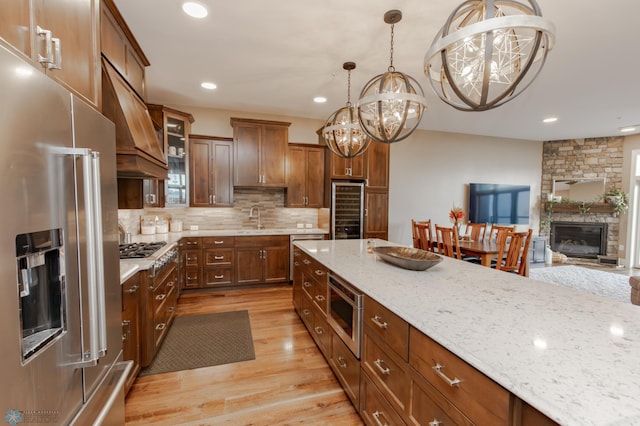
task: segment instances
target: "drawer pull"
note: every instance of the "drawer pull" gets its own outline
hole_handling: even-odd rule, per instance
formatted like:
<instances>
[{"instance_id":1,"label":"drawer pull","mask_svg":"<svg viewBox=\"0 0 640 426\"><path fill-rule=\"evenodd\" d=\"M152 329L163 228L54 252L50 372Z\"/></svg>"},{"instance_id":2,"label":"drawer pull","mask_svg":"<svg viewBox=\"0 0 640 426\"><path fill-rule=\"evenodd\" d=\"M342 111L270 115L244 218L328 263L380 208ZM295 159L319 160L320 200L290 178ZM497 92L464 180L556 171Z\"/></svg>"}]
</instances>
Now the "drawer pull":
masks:
<instances>
[{"instance_id":1,"label":"drawer pull","mask_svg":"<svg viewBox=\"0 0 640 426\"><path fill-rule=\"evenodd\" d=\"M216 279L220 279L224 278L224 275L214 275L215 280Z\"/></svg>"},{"instance_id":2,"label":"drawer pull","mask_svg":"<svg viewBox=\"0 0 640 426\"><path fill-rule=\"evenodd\" d=\"M319 270L315 270L315 274L319 276L321 276L325 275L325 272L324 271L317 269Z\"/></svg>"},{"instance_id":3,"label":"drawer pull","mask_svg":"<svg viewBox=\"0 0 640 426\"><path fill-rule=\"evenodd\" d=\"M172 281L170 281L166 283L167 288L168 287L172 287L174 286L174 282Z\"/></svg>"},{"instance_id":4,"label":"drawer pull","mask_svg":"<svg viewBox=\"0 0 640 426\"><path fill-rule=\"evenodd\" d=\"M173 306L171 307L169 307L167 311L171 314L174 313L176 308Z\"/></svg>"},{"instance_id":5,"label":"drawer pull","mask_svg":"<svg viewBox=\"0 0 640 426\"><path fill-rule=\"evenodd\" d=\"M156 325L155 329L159 331L163 330L166 326L166 324L164 323L158 323L160 324Z\"/></svg>"},{"instance_id":6,"label":"drawer pull","mask_svg":"<svg viewBox=\"0 0 640 426\"><path fill-rule=\"evenodd\" d=\"M347 368L347 364L344 358L345 357L339 356L337 358L337 362L340 367L343 368Z\"/></svg>"},{"instance_id":7,"label":"drawer pull","mask_svg":"<svg viewBox=\"0 0 640 426\"><path fill-rule=\"evenodd\" d=\"M315 327L316 334L321 335L325 334L324 333L324 331L322 327L316 326L318 327Z\"/></svg>"},{"instance_id":8,"label":"drawer pull","mask_svg":"<svg viewBox=\"0 0 640 426\"><path fill-rule=\"evenodd\" d=\"M216 260L220 260L224 259L224 256L214 256L215 261Z\"/></svg>"},{"instance_id":9,"label":"drawer pull","mask_svg":"<svg viewBox=\"0 0 640 426\"><path fill-rule=\"evenodd\" d=\"M138 285L134 285L127 291L132 294L136 292L139 288L139 286Z\"/></svg>"},{"instance_id":10,"label":"drawer pull","mask_svg":"<svg viewBox=\"0 0 640 426\"><path fill-rule=\"evenodd\" d=\"M164 294L160 294L155 297L156 300L160 300L160 301L165 299L166 295Z\"/></svg>"},{"instance_id":11,"label":"drawer pull","mask_svg":"<svg viewBox=\"0 0 640 426\"><path fill-rule=\"evenodd\" d=\"M459 386L459 385L462 381L462 380L455 377L451 379L445 375L441 370L445 367L436 362L436 365L432 367L436 374L440 377L452 387L455 386Z\"/></svg>"},{"instance_id":12,"label":"drawer pull","mask_svg":"<svg viewBox=\"0 0 640 426\"><path fill-rule=\"evenodd\" d=\"M313 285L309 282L307 281L306 280L303 284L304 287L308 288L312 286Z\"/></svg>"},{"instance_id":13,"label":"drawer pull","mask_svg":"<svg viewBox=\"0 0 640 426\"><path fill-rule=\"evenodd\" d=\"M383 318L377 315L373 315L375 316L371 318L371 321L380 328L382 329L386 329L388 325L387 321L383 322Z\"/></svg>"},{"instance_id":14,"label":"drawer pull","mask_svg":"<svg viewBox=\"0 0 640 426\"><path fill-rule=\"evenodd\" d=\"M375 411L372 415L378 426L388 426L388 423L384 422L383 423L380 419L381 417L384 418L384 414L383 413L379 411Z\"/></svg>"},{"instance_id":15,"label":"drawer pull","mask_svg":"<svg viewBox=\"0 0 640 426\"><path fill-rule=\"evenodd\" d=\"M315 297L316 301L321 302L325 301L325 297L321 295L316 295Z\"/></svg>"},{"instance_id":16,"label":"drawer pull","mask_svg":"<svg viewBox=\"0 0 640 426\"><path fill-rule=\"evenodd\" d=\"M430 423L429 421L429 426L438 426L443 424L444 423L440 421L435 418Z\"/></svg>"},{"instance_id":17,"label":"drawer pull","mask_svg":"<svg viewBox=\"0 0 640 426\"><path fill-rule=\"evenodd\" d=\"M309 316L311 313L309 309L304 309L303 311L303 315L305 316Z\"/></svg>"},{"instance_id":18,"label":"drawer pull","mask_svg":"<svg viewBox=\"0 0 640 426\"><path fill-rule=\"evenodd\" d=\"M311 264L311 261L307 260L309 259L305 259L304 258L303 263L307 265Z\"/></svg>"},{"instance_id":19,"label":"drawer pull","mask_svg":"<svg viewBox=\"0 0 640 426\"><path fill-rule=\"evenodd\" d=\"M390 369L382 366L384 360L380 359L376 359L374 362L374 364L377 368L382 374L386 375L390 374Z\"/></svg>"},{"instance_id":20,"label":"drawer pull","mask_svg":"<svg viewBox=\"0 0 640 426\"><path fill-rule=\"evenodd\" d=\"M299 262L295 261L294 260L294 265L297 266L299 266Z\"/></svg>"},{"instance_id":21,"label":"drawer pull","mask_svg":"<svg viewBox=\"0 0 640 426\"><path fill-rule=\"evenodd\" d=\"M188 240L187 245L198 245L198 242L193 242L189 241Z\"/></svg>"},{"instance_id":22,"label":"drawer pull","mask_svg":"<svg viewBox=\"0 0 640 426\"><path fill-rule=\"evenodd\" d=\"M187 279L188 281L197 280L197 277L187 277Z\"/></svg>"},{"instance_id":23,"label":"drawer pull","mask_svg":"<svg viewBox=\"0 0 640 426\"><path fill-rule=\"evenodd\" d=\"M214 244L224 244L224 240L214 240Z\"/></svg>"}]
</instances>

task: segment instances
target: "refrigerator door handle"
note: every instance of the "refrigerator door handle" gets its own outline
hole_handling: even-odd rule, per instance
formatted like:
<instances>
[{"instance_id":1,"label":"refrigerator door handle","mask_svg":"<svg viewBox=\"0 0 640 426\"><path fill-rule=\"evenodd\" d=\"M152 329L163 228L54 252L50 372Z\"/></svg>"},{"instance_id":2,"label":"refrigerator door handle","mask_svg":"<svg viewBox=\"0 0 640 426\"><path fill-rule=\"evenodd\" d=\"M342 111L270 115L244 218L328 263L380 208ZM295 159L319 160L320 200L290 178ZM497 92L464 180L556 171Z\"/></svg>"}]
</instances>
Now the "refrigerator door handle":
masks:
<instances>
[{"instance_id":1,"label":"refrigerator door handle","mask_svg":"<svg viewBox=\"0 0 640 426\"><path fill-rule=\"evenodd\" d=\"M100 184L101 180L100 167L100 153L96 151L91 151L91 163L92 183L91 190L94 208L91 222L94 226L95 260L95 264L96 280L94 281L97 288L97 312L99 333L98 336L98 356L102 357L106 355L107 347L106 305L104 274L103 230L101 212L102 212L101 191Z\"/></svg>"}]
</instances>

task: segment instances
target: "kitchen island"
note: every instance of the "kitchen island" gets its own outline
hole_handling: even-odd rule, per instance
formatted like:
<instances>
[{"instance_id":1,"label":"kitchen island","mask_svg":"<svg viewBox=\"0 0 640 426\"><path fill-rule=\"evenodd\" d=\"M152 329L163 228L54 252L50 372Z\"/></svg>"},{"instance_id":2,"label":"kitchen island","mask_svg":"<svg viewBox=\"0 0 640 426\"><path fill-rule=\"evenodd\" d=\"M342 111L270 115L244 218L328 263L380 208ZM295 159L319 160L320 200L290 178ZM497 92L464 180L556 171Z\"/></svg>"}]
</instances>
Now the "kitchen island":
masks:
<instances>
[{"instance_id":1,"label":"kitchen island","mask_svg":"<svg viewBox=\"0 0 640 426\"><path fill-rule=\"evenodd\" d=\"M386 263L367 251L365 240L328 240L324 241L302 241L295 244L306 254L407 322L409 326L432 339L514 395L556 422L565 425L627 425L640 424L640 309L632 304L615 301L449 258L427 271L408 271ZM393 245L377 239L376 245Z\"/></svg>"}]
</instances>

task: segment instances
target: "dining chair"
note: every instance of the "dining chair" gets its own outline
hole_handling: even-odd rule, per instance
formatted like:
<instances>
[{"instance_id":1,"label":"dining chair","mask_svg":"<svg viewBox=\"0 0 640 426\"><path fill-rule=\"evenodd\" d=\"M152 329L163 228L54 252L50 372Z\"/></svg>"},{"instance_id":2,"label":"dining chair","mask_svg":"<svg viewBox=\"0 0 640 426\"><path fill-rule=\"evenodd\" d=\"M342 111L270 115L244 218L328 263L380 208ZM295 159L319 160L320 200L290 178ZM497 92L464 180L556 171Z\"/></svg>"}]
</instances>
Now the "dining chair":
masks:
<instances>
[{"instance_id":1,"label":"dining chair","mask_svg":"<svg viewBox=\"0 0 640 426\"><path fill-rule=\"evenodd\" d=\"M516 225L509 225L511 226L492 224L489 233L489 241L495 240L496 244L500 244L501 240L506 236L506 232L510 231L515 232L516 228Z\"/></svg>"},{"instance_id":2,"label":"dining chair","mask_svg":"<svg viewBox=\"0 0 640 426\"><path fill-rule=\"evenodd\" d=\"M419 245L417 248L427 251L435 252L435 247L433 233L430 220L426 220L428 221L417 222L415 226L417 230L419 238Z\"/></svg>"},{"instance_id":3,"label":"dining chair","mask_svg":"<svg viewBox=\"0 0 640 426\"><path fill-rule=\"evenodd\" d=\"M523 276L528 276L528 269L527 265L528 259L528 251L531 239L532 229L523 232L507 231L506 236L500 243L495 269L509 272L513 272Z\"/></svg>"},{"instance_id":4,"label":"dining chair","mask_svg":"<svg viewBox=\"0 0 640 426\"><path fill-rule=\"evenodd\" d=\"M467 222L465 230L465 235L467 235L471 240L476 241L480 241L484 240L485 235L487 226L487 223L477 223Z\"/></svg>"},{"instance_id":5,"label":"dining chair","mask_svg":"<svg viewBox=\"0 0 640 426\"><path fill-rule=\"evenodd\" d=\"M460 246L459 248L457 230L455 227L443 227L436 224L435 229L437 245L437 253L448 257L452 257L456 259L461 259Z\"/></svg>"}]
</instances>

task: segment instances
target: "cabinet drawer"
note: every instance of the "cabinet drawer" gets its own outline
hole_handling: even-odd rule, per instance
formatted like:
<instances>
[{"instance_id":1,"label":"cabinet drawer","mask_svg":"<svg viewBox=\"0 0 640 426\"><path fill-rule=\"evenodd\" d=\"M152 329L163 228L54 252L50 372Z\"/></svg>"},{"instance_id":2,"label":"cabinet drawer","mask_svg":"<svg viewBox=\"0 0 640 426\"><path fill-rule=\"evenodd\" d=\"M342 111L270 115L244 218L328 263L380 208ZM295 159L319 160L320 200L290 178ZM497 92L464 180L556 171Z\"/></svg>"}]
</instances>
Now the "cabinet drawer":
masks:
<instances>
[{"instance_id":1,"label":"cabinet drawer","mask_svg":"<svg viewBox=\"0 0 640 426\"><path fill-rule=\"evenodd\" d=\"M239 237L235 237L235 247L254 247L259 248L270 247L285 246L288 248L290 244L289 236L285 235L273 235L271 236L254 236L250 237L246 236Z\"/></svg>"},{"instance_id":2,"label":"cabinet drawer","mask_svg":"<svg viewBox=\"0 0 640 426\"><path fill-rule=\"evenodd\" d=\"M356 408L360 406L359 402L360 396L360 378L361 374L360 363L350 350L338 336L332 330L331 335L332 352L331 350L330 364L347 394Z\"/></svg>"},{"instance_id":3,"label":"cabinet drawer","mask_svg":"<svg viewBox=\"0 0 640 426\"><path fill-rule=\"evenodd\" d=\"M189 249L195 249L195 248L199 249L202 245L202 238L198 237L187 237L182 239L181 243L184 248Z\"/></svg>"},{"instance_id":4,"label":"cabinet drawer","mask_svg":"<svg viewBox=\"0 0 640 426\"><path fill-rule=\"evenodd\" d=\"M388 426L405 425L401 418L393 409L380 393L372 382L365 372L361 377L361 399L360 414L368 425L375 426L385 425Z\"/></svg>"},{"instance_id":5,"label":"cabinet drawer","mask_svg":"<svg viewBox=\"0 0 640 426\"><path fill-rule=\"evenodd\" d=\"M316 343L322 352L326 357L331 354L331 330L327 323L326 318L322 315L315 309L313 312L313 327L310 331Z\"/></svg>"},{"instance_id":6,"label":"cabinet drawer","mask_svg":"<svg viewBox=\"0 0 640 426\"><path fill-rule=\"evenodd\" d=\"M232 268L221 268L219 269L215 269L205 270L203 273L203 278L204 286L229 285L233 284L232 277Z\"/></svg>"},{"instance_id":7,"label":"cabinet drawer","mask_svg":"<svg viewBox=\"0 0 640 426\"><path fill-rule=\"evenodd\" d=\"M326 315L327 309L327 287L326 283L318 281L315 277L314 272L304 271L302 273L302 287L304 291L313 303L323 315Z\"/></svg>"},{"instance_id":8,"label":"cabinet drawer","mask_svg":"<svg viewBox=\"0 0 640 426\"><path fill-rule=\"evenodd\" d=\"M185 267L196 267L200 266L201 250L185 250L184 255L184 263Z\"/></svg>"},{"instance_id":9,"label":"cabinet drawer","mask_svg":"<svg viewBox=\"0 0 640 426\"><path fill-rule=\"evenodd\" d=\"M204 267L219 266L230 266L232 263L234 255L234 248L229 248L227 249L206 249L204 252Z\"/></svg>"},{"instance_id":10,"label":"cabinet drawer","mask_svg":"<svg viewBox=\"0 0 640 426\"><path fill-rule=\"evenodd\" d=\"M203 237L202 239L203 247L208 248L229 247L233 247L235 244L235 237L231 236L226 236L222 237Z\"/></svg>"},{"instance_id":11,"label":"cabinet drawer","mask_svg":"<svg viewBox=\"0 0 640 426\"><path fill-rule=\"evenodd\" d=\"M406 362L400 358L391 351L378 343L365 332L363 340L363 344L362 367L388 401L400 412L405 412L409 402L410 394L409 379L406 369Z\"/></svg>"},{"instance_id":12,"label":"cabinet drawer","mask_svg":"<svg viewBox=\"0 0 640 426\"><path fill-rule=\"evenodd\" d=\"M510 417L511 404L509 392L458 357L419 331L411 327L410 332L410 347L409 362L421 375L476 424L507 424ZM457 379L458 383L451 383Z\"/></svg>"},{"instance_id":13,"label":"cabinet drawer","mask_svg":"<svg viewBox=\"0 0 640 426\"><path fill-rule=\"evenodd\" d=\"M301 317L307 329L310 330L312 329L314 322L314 318L313 309L309 298L303 295L301 302Z\"/></svg>"},{"instance_id":14,"label":"cabinet drawer","mask_svg":"<svg viewBox=\"0 0 640 426\"><path fill-rule=\"evenodd\" d=\"M188 289L191 288L198 288L201 282L200 273L199 269L191 267L186 269L185 272L184 288Z\"/></svg>"},{"instance_id":15,"label":"cabinet drawer","mask_svg":"<svg viewBox=\"0 0 640 426\"><path fill-rule=\"evenodd\" d=\"M449 401L430 384L423 378L417 375L411 382L411 399L408 410L410 424L417 425L427 425L431 423L444 426L451 425L471 425L475 424L465 416Z\"/></svg>"},{"instance_id":16,"label":"cabinet drawer","mask_svg":"<svg viewBox=\"0 0 640 426\"><path fill-rule=\"evenodd\" d=\"M408 349L409 327L408 323L370 297L365 296L364 303L364 311L363 322L367 330L386 344L401 357L404 361L408 361Z\"/></svg>"}]
</instances>

